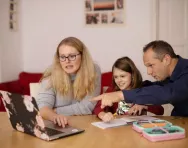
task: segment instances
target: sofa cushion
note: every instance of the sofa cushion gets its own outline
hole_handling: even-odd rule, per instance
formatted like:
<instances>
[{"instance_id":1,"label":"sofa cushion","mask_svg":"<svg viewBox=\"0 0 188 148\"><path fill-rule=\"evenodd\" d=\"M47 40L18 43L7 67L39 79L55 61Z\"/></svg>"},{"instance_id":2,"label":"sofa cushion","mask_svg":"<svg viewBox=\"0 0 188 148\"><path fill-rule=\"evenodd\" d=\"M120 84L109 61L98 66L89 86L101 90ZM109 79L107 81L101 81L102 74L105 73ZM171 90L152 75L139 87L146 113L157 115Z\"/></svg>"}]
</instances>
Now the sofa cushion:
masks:
<instances>
[{"instance_id":1,"label":"sofa cushion","mask_svg":"<svg viewBox=\"0 0 188 148\"><path fill-rule=\"evenodd\" d=\"M30 83L29 88L30 86L30 94L31 96L36 98L37 94L38 95L40 88L40 83Z\"/></svg>"},{"instance_id":2,"label":"sofa cushion","mask_svg":"<svg viewBox=\"0 0 188 148\"><path fill-rule=\"evenodd\" d=\"M42 73L35 73L21 72L19 75L19 81L20 85L22 88L22 94L30 95L29 84L33 82L39 82L42 76Z\"/></svg>"},{"instance_id":3,"label":"sofa cushion","mask_svg":"<svg viewBox=\"0 0 188 148\"><path fill-rule=\"evenodd\" d=\"M104 72L106 73L102 73L101 80L101 92L102 94L104 89L112 86L112 72Z\"/></svg>"},{"instance_id":4,"label":"sofa cushion","mask_svg":"<svg viewBox=\"0 0 188 148\"><path fill-rule=\"evenodd\" d=\"M112 84L112 72L105 72L107 73L102 73L102 86L111 86Z\"/></svg>"},{"instance_id":5,"label":"sofa cushion","mask_svg":"<svg viewBox=\"0 0 188 148\"><path fill-rule=\"evenodd\" d=\"M7 91L8 89L7 84L5 83L1 83L0 86L0 90L2 90Z\"/></svg>"}]
</instances>

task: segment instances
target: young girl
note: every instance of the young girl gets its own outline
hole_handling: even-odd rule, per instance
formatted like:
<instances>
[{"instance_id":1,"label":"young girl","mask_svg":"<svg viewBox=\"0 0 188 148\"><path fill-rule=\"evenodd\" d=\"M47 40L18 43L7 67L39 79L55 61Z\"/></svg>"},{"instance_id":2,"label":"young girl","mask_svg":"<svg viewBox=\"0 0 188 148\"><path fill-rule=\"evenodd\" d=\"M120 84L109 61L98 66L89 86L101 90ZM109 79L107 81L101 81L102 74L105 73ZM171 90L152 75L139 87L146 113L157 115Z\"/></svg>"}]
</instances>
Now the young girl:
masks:
<instances>
[{"instance_id":1,"label":"young girl","mask_svg":"<svg viewBox=\"0 0 188 148\"><path fill-rule=\"evenodd\" d=\"M62 40L58 46L54 57L54 61L51 67L47 69L42 78L40 86L41 86L39 93L36 99L42 116L44 118L52 121L56 124L63 127L67 124L67 120L66 115L84 115L91 114L96 104L96 103L88 101L89 99L100 94L101 80L101 73L100 69L93 61L86 47L83 42L78 39L74 37L69 37Z\"/></svg>"},{"instance_id":2,"label":"young girl","mask_svg":"<svg viewBox=\"0 0 188 148\"><path fill-rule=\"evenodd\" d=\"M123 90L125 89L128 90L137 88L142 86L143 85L142 81L142 77L139 71L136 67L132 60L127 57L123 57L119 59L117 59L112 68L113 77L112 82L113 88L109 88L107 91L107 92ZM149 106L133 104L126 104L123 102L115 103L110 107L106 107L103 109L101 109L101 101L98 101L98 102L94 110L94 114L95 114L101 119L105 122L109 122L109 121L113 120L114 116L112 115L117 112L119 114L139 115L143 114L144 109L145 110L149 112L151 112L158 115L162 115L164 111L163 107L154 105ZM123 109L122 110L122 105L125 108ZM125 111L127 108L127 112ZM119 109L118 107L119 105Z\"/></svg>"}]
</instances>

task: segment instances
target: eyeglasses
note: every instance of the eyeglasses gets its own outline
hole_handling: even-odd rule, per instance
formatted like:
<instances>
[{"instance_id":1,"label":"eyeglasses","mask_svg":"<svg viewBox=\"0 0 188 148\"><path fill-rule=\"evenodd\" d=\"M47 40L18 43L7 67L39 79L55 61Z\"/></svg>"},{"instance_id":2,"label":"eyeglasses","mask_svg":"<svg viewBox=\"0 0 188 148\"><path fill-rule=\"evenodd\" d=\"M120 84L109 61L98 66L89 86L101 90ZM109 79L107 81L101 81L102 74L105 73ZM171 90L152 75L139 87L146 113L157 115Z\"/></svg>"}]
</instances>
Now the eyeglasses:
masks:
<instances>
[{"instance_id":1,"label":"eyeglasses","mask_svg":"<svg viewBox=\"0 0 188 148\"><path fill-rule=\"evenodd\" d=\"M77 58L75 57L81 54L79 53L77 54L72 55L74 54L66 56L59 56L59 58L61 62L65 62L67 58L69 62L70 61L73 61Z\"/></svg>"}]
</instances>

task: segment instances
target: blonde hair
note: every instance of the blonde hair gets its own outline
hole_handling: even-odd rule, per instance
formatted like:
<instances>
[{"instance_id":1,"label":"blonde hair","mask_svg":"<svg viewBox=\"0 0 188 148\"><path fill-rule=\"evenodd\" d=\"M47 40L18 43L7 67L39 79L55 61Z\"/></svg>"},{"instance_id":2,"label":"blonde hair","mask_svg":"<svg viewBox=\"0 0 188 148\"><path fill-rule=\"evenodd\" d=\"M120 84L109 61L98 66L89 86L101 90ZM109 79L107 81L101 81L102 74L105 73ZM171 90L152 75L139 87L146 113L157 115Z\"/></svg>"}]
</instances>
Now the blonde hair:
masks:
<instances>
[{"instance_id":1,"label":"blonde hair","mask_svg":"<svg viewBox=\"0 0 188 148\"><path fill-rule=\"evenodd\" d=\"M64 39L59 43L59 44L55 53L53 65L44 72L42 79L49 78L50 82L48 88L54 88L56 92L63 96L68 95L71 93L73 93L74 98L78 100L82 100L86 95L90 94L94 91L95 87L96 84L95 84L97 76L96 75L96 71L94 63L86 47L83 42L78 39L74 37L69 37ZM81 55L81 64L79 69L76 74L75 80L74 81L72 85L71 81L70 76L62 69L59 58L59 47L63 45L67 45L76 48Z\"/></svg>"}]
</instances>

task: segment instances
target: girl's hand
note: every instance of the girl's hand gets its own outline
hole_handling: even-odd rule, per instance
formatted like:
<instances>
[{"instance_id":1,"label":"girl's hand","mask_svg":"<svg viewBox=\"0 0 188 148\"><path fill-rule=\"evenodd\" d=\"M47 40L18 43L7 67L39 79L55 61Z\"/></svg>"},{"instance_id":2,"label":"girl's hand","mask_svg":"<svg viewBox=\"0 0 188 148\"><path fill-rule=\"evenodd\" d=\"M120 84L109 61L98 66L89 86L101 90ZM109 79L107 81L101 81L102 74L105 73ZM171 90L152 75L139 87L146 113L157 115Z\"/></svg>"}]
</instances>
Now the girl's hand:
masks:
<instances>
[{"instance_id":1,"label":"girl's hand","mask_svg":"<svg viewBox=\"0 0 188 148\"><path fill-rule=\"evenodd\" d=\"M105 113L102 118L103 121L105 122L109 122L113 120L114 118L113 114L110 112L106 113Z\"/></svg>"}]
</instances>

